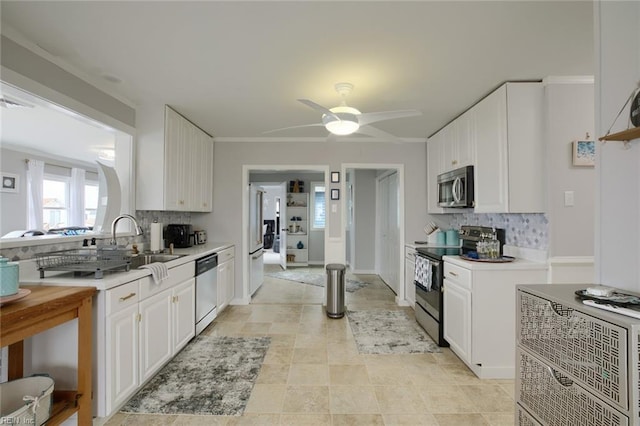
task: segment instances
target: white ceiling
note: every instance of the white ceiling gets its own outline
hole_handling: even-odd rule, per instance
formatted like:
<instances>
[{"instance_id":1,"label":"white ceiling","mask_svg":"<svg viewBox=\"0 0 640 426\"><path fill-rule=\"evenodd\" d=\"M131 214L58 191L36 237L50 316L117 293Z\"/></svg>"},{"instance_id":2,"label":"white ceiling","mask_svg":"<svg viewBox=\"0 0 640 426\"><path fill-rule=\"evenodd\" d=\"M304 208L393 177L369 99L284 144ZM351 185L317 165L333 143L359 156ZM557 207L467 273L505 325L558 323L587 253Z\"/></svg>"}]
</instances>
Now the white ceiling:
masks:
<instances>
[{"instance_id":1,"label":"white ceiling","mask_svg":"<svg viewBox=\"0 0 640 426\"><path fill-rule=\"evenodd\" d=\"M410 109L422 110L423 116L375 123L377 127L401 137L425 139L505 80L540 79L549 75L590 75L594 73L593 5L591 1L503 1L499 2L417 1L256 1L215 1L41 2L1 1L1 32L16 40L43 49L103 89L136 105L167 103L220 140L290 137L300 139L327 135L323 128L296 129L266 135L262 132L277 128L320 122L320 114L295 100L305 97L330 108L340 102L333 85L345 80L356 85L348 103L364 112Z\"/></svg>"}]
</instances>

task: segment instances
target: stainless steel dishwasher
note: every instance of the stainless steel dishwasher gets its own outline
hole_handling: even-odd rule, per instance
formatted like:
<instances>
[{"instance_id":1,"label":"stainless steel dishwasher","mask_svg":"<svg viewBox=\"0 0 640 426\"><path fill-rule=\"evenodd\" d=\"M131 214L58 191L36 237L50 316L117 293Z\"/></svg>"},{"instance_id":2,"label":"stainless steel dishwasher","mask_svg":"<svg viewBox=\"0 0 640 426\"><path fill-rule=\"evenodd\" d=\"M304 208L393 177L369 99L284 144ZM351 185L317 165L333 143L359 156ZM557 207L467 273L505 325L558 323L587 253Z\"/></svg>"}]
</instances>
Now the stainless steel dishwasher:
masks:
<instances>
[{"instance_id":1,"label":"stainless steel dishwasher","mask_svg":"<svg viewBox=\"0 0 640 426\"><path fill-rule=\"evenodd\" d=\"M195 283L196 291L195 295L196 315L196 335L200 334L215 318L217 314L216 308L217 302L217 275L218 255L215 253L196 260L196 272Z\"/></svg>"}]
</instances>

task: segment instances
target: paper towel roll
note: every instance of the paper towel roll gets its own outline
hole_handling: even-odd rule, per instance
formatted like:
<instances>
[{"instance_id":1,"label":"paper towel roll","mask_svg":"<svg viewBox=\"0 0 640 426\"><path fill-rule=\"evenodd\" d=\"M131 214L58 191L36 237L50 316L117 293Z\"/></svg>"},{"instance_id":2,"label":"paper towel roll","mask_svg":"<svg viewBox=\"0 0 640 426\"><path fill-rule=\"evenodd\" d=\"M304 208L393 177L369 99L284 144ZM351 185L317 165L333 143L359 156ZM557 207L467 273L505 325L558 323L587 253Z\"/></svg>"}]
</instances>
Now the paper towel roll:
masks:
<instances>
[{"instance_id":1,"label":"paper towel roll","mask_svg":"<svg viewBox=\"0 0 640 426\"><path fill-rule=\"evenodd\" d=\"M159 252L162 248L162 236L163 228L162 223L152 222L150 230L150 250L153 252Z\"/></svg>"}]
</instances>

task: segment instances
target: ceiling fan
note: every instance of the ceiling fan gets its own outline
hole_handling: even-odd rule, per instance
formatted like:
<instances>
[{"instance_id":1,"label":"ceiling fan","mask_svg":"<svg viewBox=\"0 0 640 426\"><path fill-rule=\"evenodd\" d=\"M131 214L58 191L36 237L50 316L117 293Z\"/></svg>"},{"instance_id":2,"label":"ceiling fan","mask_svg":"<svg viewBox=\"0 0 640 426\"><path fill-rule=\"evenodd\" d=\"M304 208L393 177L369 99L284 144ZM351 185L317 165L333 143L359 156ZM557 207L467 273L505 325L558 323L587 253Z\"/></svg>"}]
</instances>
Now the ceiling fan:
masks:
<instances>
[{"instance_id":1,"label":"ceiling fan","mask_svg":"<svg viewBox=\"0 0 640 426\"><path fill-rule=\"evenodd\" d=\"M422 112L417 110L402 110L379 112L363 113L356 109L347 105L346 98L352 91L354 86L350 83L342 82L335 84L335 88L342 99L339 106L332 108L327 108L308 99L298 99L298 101L322 113L322 123L311 124L281 128L269 131L264 133L270 133L288 129L319 126L324 126L330 133L330 137L334 135L339 136L344 136L356 133L386 139L390 139L396 141L400 140L398 137L370 125L372 123L392 119L422 115Z\"/></svg>"}]
</instances>

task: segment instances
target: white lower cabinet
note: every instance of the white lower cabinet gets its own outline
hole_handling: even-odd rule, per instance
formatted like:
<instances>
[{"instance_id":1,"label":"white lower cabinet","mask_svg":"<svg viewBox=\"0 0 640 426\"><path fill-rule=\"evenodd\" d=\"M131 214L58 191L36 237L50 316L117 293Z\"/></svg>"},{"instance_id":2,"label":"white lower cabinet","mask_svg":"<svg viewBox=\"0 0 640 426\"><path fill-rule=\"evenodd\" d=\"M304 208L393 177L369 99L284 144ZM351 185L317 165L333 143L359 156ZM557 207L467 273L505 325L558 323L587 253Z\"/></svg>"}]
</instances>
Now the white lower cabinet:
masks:
<instances>
[{"instance_id":1,"label":"white lower cabinet","mask_svg":"<svg viewBox=\"0 0 640 426\"><path fill-rule=\"evenodd\" d=\"M105 343L106 351L106 390L105 413L98 412L100 417L110 415L118 408L195 336L195 265L191 262L169 270L169 279L157 285L148 277L133 281L109 290L105 291L106 335Z\"/></svg>"},{"instance_id":2,"label":"white lower cabinet","mask_svg":"<svg viewBox=\"0 0 640 426\"><path fill-rule=\"evenodd\" d=\"M172 288L172 304L173 330L172 355L177 354L195 335L195 279L191 279Z\"/></svg>"},{"instance_id":3,"label":"white lower cabinet","mask_svg":"<svg viewBox=\"0 0 640 426\"><path fill-rule=\"evenodd\" d=\"M107 319L106 338L108 343L107 364L111 367L107 373L107 385L108 391L106 408L109 413L116 407L125 402L130 395L137 389L139 384L138 361L139 346L138 307L137 303L112 315Z\"/></svg>"},{"instance_id":4,"label":"white lower cabinet","mask_svg":"<svg viewBox=\"0 0 640 426\"><path fill-rule=\"evenodd\" d=\"M413 308L415 305L415 286L414 282L415 268L415 255L416 251L413 247L407 246L405 248L405 266L404 270L405 274L405 299Z\"/></svg>"},{"instance_id":5,"label":"white lower cabinet","mask_svg":"<svg viewBox=\"0 0 640 426\"><path fill-rule=\"evenodd\" d=\"M444 336L453 351L465 362L471 362L471 292L449 279L445 279L444 282L445 291L444 296Z\"/></svg>"},{"instance_id":6,"label":"white lower cabinet","mask_svg":"<svg viewBox=\"0 0 640 426\"><path fill-rule=\"evenodd\" d=\"M522 261L502 264L480 264L461 260L456 256L444 256L444 335L454 353L481 379L513 379L515 375L516 344L515 339L516 329L514 320L515 312L516 285L545 282L546 278L546 264Z\"/></svg>"},{"instance_id":7,"label":"white lower cabinet","mask_svg":"<svg viewBox=\"0 0 640 426\"><path fill-rule=\"evenodd\" d=\"M140 370L140 382L142 383L152 376L159 368L171 358L172 354L172 338L171 334L172 316L171 290L166 290L147 299L140 302L139 306L140 318L140 344L139 348Z\"/></svg>"},{"instance_id":8,"label":"white lower cabinet","mask_svg":"<svg viewBox=\"0 0 640 426\"><path fill-rule=\"evenodd\" d=\"M229 305L235 294L234 288L235 284L235 247L231 247L218 252L217 283L217 310L218 314Z\"/></svg>"},{"instance_id":9,"label":"white lower cabinet","mask_svg":"<svg viewBox=\"0 0 640 426\"><path fill-rule=\"evenodd\" d=\"M230 302L234 295L234 279L235 275L234 271L235 265L234 258L230 259L218 264L217 271L217 281L218 285L217 302L217 306L218 314L229 305Z\"/></svg>"}]
</instances>

